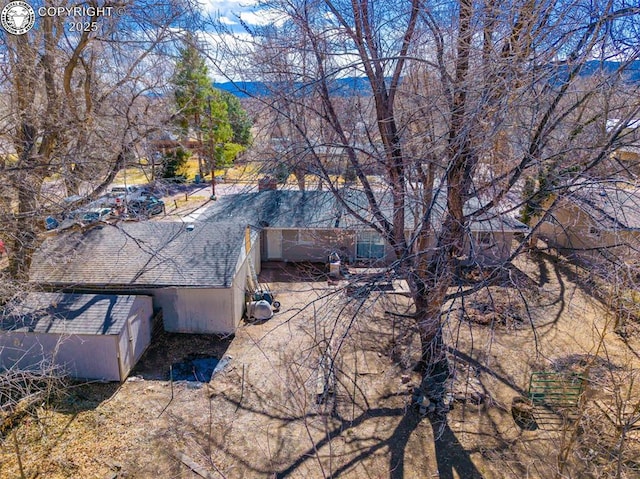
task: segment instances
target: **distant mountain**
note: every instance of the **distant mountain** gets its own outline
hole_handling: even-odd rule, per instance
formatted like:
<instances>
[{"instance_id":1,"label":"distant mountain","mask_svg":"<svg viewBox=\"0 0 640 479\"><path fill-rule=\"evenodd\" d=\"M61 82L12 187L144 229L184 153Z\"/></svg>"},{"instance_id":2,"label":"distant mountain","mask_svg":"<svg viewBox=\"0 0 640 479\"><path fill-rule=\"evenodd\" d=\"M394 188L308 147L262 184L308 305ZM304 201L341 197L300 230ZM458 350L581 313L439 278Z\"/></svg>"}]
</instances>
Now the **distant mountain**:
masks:
<instances>
[{"instance_id":1,"label":"distant mountain","mask_svg":"<svg viewBox=\"0 0 640 479\"><path fill-rule=\"evenodd\" d=\"M580 77L587 77L601 73L607 75L611 75L620 69L622 64L620 62L592 60L585 63L585 64L580 73ZM626 80L631 83L640 83L640 61L635 61L627 65L623 74ZM569 65L559 62L557 70L559 78L564 78L566 73L569 71Z\"/></svg>"},{"instance_id":2,"label":"distant mountain","mask_svg":"<svg viewBox=\"0 0 640 479\"><path fill-rule=\"evenodd\" d=\"M596 60L587 62L582 72L583 76L591 75L600 71L610 74L613 73L619 69L621 65L619 62L608 61L602 62ZM633 61L627 67L625 73L628 81L635 83L640 82L640 61Z\"/></svg>"},{"instance_id":3,"label":"distant mountain","mask_svg":"<svg viewBox=\"0 0 640 479\"><path fill-rule=\"evenodd\" d=\"M244 98L256 96L269 96L271 91L282 87L276 82L268 82L253 81L251 82L236 82L214 83L213 86L221 90L231 93L240 98ZM369 95L371 91L367 78L362 77L349 77L332 80L330 86L332 94L339 96ZM301 83L295 83L293 87L301 94L313 88L313 84L305 84Z\"/></svg>"},{"instance_id":4,"label":"distant mountain","mask_svg":"<svg viewBox=\"0 0 640 479\"><path fill-rule=\"evenodd\" d=\"M272 90L278 89L281 85L275 82L249 81L251 82L236 82L214 83L214 87L229 92L240 98L259 96L270 96ZM368 80L363 77L348 77L331 80L330 86L332 94L339 96L369 95L371 90ZM595 60L586 63L581 73L582 78L602 72L609 74L613 73L621 67L619 62L608 61L602 62ZM625 73L626 80L633 83L640 83L640 61L635 61L628 66ZM294 83L294 87L301 95L313 88L313 84ZM557 79L563 78L568 69L567 65L561 63L556 66L558 75Z\"/></svg>"},{"instance_id":5,"label":"distant mountain","mask_svg":"<svg viewBox=\"0 0 640 479\"><path fill-rule=\"evenodd\" d=\"M240 98L244 98L258 96L269 96L269 90L267 86L264 82L242 82L236 82L214 83L213 86L218 89L228 92Z\"/></svg>"}]
</instances>

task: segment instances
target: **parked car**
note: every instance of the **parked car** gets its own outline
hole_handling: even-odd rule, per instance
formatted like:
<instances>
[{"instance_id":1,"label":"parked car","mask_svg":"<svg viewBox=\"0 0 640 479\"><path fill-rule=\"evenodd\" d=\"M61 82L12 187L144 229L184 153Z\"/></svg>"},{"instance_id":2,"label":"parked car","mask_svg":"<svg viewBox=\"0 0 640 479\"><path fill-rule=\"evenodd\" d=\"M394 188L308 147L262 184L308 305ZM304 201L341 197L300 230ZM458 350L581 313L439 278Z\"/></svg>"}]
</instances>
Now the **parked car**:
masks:
<instances>
[{"instance_id":1,"label":"parked car","mask_svg":"<svg viewBox=\"0 0 640 479\"><path fill-rule=\"evenodd\" d=\"M105 208L96 208L86 211L82 216L80 221L85 224L100 221L104 219L110 215L112 210L109 208L103 207Z\"/></svg>"},{"instance_id":2,"label":"parked car","mask_svg":"<svg viewBox=\"0 0 640 479\"><path fill-rule=\"evenodd\" d=\"M59 225L59 221L55 218L51 216L47 216L44 221L44 225L46 230L49 231L56 229Z\"/></svg>"},{"instance_id":3,"label":"parked car","mask_svg":"<svg viewBox=\"0 0 640 479\"><path fill-rule=\"evenodd\" d=\"M151 216L164 213L165 211L165 205L163 201L153 196L146 196L135 200L130 201L127 206L129 214L136 216Z\"/></svg>"},{"instance_id":4,"label":"parked car","mask_svg":"<svg viewBox=\"0 0 640 479\"><path fill-rule=\"evenodd\" d=\"M107 203L108 201L109 206L113 206L119 202L129 201L138 197L142 194L138 186L132 185L119 185L117 186L113 186L108 194Z\"/></svg>"},{"instance_id":5,"label":"parked car","mask_svg":"<svg viewBox=\"0 0 640 479\"><path fill-rule=\"evenodd\" d=\"M138 190L139 189L137 186L133 185L127 185L129 186L122 185L118 185L120 186L114 186L112 187L110 192L112 196L131 195L135 194Z\"/></svg>"},{"instance_id":6,"label":"parked car","mask_svg":"<svg viewBox=\"0 0 640 479\"><path fill-rule=\"evenodd\" d=\"M187 179L185 175L176 175L178 176L168 178L164 178L164 182L165 181L169 183L182 184L186 183Z\"/></svg>"}]
</instances>

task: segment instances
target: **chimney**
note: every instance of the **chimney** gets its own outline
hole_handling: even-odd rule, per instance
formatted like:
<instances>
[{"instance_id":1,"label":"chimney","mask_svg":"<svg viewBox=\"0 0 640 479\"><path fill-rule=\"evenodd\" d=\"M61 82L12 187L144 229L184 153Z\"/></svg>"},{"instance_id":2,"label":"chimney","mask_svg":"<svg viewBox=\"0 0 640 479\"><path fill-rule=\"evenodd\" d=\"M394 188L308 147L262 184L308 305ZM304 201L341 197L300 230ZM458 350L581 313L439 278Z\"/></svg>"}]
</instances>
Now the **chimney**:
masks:
<instances>
[{"instance_id":1,"label":"chimney","mask_svg":"<svg viewBox=\"0 0 640 479\"><path fill-rule=\"evenodd\" d=\"M265 176L261 178L260 178L258 182L258 190L261 191L272 190L276 190L277 188L277 183L276 179L270 176Z\"/></svg>"}]
</instances>

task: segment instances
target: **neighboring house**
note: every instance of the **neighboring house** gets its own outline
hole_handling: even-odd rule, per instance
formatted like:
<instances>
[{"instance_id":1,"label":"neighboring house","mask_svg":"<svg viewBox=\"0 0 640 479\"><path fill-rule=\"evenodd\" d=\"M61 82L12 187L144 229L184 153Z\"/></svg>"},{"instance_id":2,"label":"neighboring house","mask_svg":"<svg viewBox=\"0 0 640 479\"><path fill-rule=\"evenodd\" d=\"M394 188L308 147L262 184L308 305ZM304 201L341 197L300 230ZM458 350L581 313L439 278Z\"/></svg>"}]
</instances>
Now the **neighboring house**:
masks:
<instances>
[{"instance_id":1,"label":"neighboring house","mask_svg":"<svg viewBox=\"0 0 640 479\"><path fill-rule=\"evenodd\" d=\"M640 119L630 120L626 122L620 119L609 119L606 123L607 132L611 132L621 126L620 137L621 145L617 147L611 155L610 159L616 163L611 167L609 163L605 163L607 176L610 176L611 171L617 172L631 178L637 178L640 173Z\"/></svg>"},{"instance_id":2,"label":"neighboring house","mask_svg":"<svg viewBox=\"0 0 640 479\"><path fill-rule=\"evenodd\" d=\"M247 229L245 222L221 223L205 222L189 223L144 221L140 222L121 222L115 225L103 224L84 231L76 231L48 238L33 257L30 280L42 288L55 291L82 292L102 292L151 295L155 310L162 309L164 329L171 332L234 334L243 315L245 307L245 290L251 262L258 273L260 264L258 233Z\"/></svg>"},{"instance_id":3,"label":"neighboring house","mask_svg":"<svg viewBox=\"0 0 640 479\"><path fill-rule=\"evenodd\" d=\"M343 175L348 172L351 165L349 158L349 150L343 146L320 144L312 147L313 154L321 163L326 173L332 174ZM365 143L359 143L354 145L352 150L358 157L358 164L363 173L367 175L374 175L382 173L380 163L373 152L370 152L371 146Z\"/></svg>"},{"instance_id":4,"label":"neighboring house","mask_svg":"<svg viewBox=\"0 0 640 479\"><path fill-rule=\"evenodd\" d=\"M312 143L305 141L296 142L286 136L270 136L266 142L266 150L260 153L277 161L284 160L302 170L317 171L321 168L325 173L333 175L343 175L348 172L351 166L348 154L352 153L358 155L358 163L363 172L367 175L381 174L381 164L376 158L376 154L369 142L357 142L348 148L337 143L327 142L318 140ZM361 131L360 135L367 135ZM384 146L378 145L381 150Z\"/></svg>"},{"instance_id":5,"label":"neighboring house","mask_svg":"<svg viewBox=\"0 0 640 479\"><path fill-rule=\"evenodd\" d=\"M604 182L578 185L571 189L568 195L557 202L557 207L547 215L547 219L539 225L536 234L567 253L576 253L594 258L611 258L615 256L626 261L637 258L640 245L640 188L627 184L623 187L617 184Z\"/></svg>"},{"instance_id":6,"label":"neighboring house","mask_svg":"<svg viewBox=\"0 0 640 479\"><path fill-rule=\"evenodd\" d=\"M187 149L197 149L200 145L200 143L194 135L189 136L183 140L170 133L162 135L158 138L150 141L149 145L152 150L159 153L164 154L179 147Z\"/></svg>"},{"instance_id":7,"label":"neighboring house","mask_svg":"<svg viewBox=\"0 0 640 479\"><path fill-rule=\"evenodd\" d=\"M340 213L333 195L325 191L268 190L255 193L246 193L222 196L200 217L201 221L214 223L232 221L251 226L261 230L261 256L263 261L301 261L326 262L329 253L337 248L352 246L354 233L344 230L339 223Z\"/></svg>"},{"instance_id":8,"label":"neighboring house","mask_svg":"<svg viewBox=\"0 0 640 479\"><path fill-rule=\"evenodd\" d=\"M30 279L40 288L56 292L128 294L152 296L155 310L162 310L164 329L170 332L234 334L245 310L248 276L259 272L261 261L305 261L325 263L332 252L338 252L355 262L387 264L396 258L379 233L355 220L330 191L307 191L270 190L261 192L222 196L193 223L163 222L122 222L115 224L100 224L84 230L76 230L49 237L33 256ZM469 257L478 262L495 263L507 259L511 252L513 235L527 227L501 214L471 221L467 246ZM357 193L345 190L346 200L355 208L363 202ZM414 216L408 214L407 233Z\"/></svg>"},{"instance_id":9,"label":"neighboring house","mask_svg":"<svg viewBox=\"0 0 640 479\"><path fill-rule=\"evenodd\" d=\"M152 299L148 296L87 294L36 293L28 293L21 301L9 304L0 314L0 369L16 368L37 370L45 361L61 368L73 378L124 381L151 341L152 318L153 314Z\"/></svg>"},{"instance_id":10,"label":"neighboring house","mask_svg":"<svg viewBox=\"0 0 640 479\"><path fill-rule=\"evenodd\" d=\"M261 256L264 261L299 261L326 262L330 252L339 252L353 261L388 263L395 259L393 251L380 234L351 216L332 192L318 191L273 190L251 193L223 196L202 215L203 221L237 221L261 229ZM469 226L469 237L466 243L467 254L476 261L484 263L498 263L507 259L512 251L512 242L514 234L529 231L525 225L507 216L490 211L481 218L472 220ZM346 204L366 218L370 218L363 196L358 192L346 190L342 193ZM414 216L408 211L406 216L407 236L413 226ZM390 206L383 196L380 202L388 216ZM476 203L470 201L466 209L471 212Z\"/></svg>"},{"instance_id":11,"label":"neighboring house","mask_svg":"<svg viewBox=\"0 0 640 479\"><path fill-rule=\"evenodd\" d=\"M620 147L613 152L611 156L613 160L617 161L622 170L628 173L628 176L633 178L640 175L640 147L638 146L629 145L629 146Z\"/></svg>"}]
</instances>

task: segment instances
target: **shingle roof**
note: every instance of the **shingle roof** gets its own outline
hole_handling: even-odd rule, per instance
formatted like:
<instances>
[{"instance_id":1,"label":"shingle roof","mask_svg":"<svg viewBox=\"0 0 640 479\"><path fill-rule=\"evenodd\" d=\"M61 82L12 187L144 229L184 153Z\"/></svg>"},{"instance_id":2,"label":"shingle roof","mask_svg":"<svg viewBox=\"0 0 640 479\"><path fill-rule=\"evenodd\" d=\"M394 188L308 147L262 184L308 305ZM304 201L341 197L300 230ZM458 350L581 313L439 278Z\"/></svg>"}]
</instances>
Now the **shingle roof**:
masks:
<instances>
[{"instance_id":1,"label":"shingle roof","mask_svg":"<svg viewBox=\"0 0 640 479\"><path fill-rule=\"evenodd\" d=\"M223 196L210 206L200 219L204 221L232 221L245 225L252 225L262 227L285 228L332 228L337 226L338 212L334 195L330 192L322 191L266 190L261 192L243 193Z\"/></svg>"},{"instance_id":2,"label":"shingle roof","mask_svg":"<svg viewBox=\"0 0 640 479\"><path fill-rule=\"evenodd\" d=\"M24 299L17 303L10 304L0 311L0 330L7 331L66 334L118 335L122 330L137 297L128 295L80 294L46 293L28 293Z\"/></svg>"},{"instance_id":3,"label":"shingle roof","mask_svg":"<svg viewBox=\"0 0 640 479\"><path fill-rule=\"evenodd\" d=\"M84 232L76 231L48 238L33 257L30 277L32 282L59 285L81 284L85 285L136 286L160 286L229 287L233 279L243 239L244 223L219 223L199 222L191 224L192 231L184 223L147 221L97 226Z\"/></svg>"},{"instance_id":4,"label":"shingle roof","mask_svg":"<svg viewBox=\"0 0 640 479\"><path fill-rule=\"evenodd\" d=\"M260 227L283 228L368 228L355 217L349 215L331 191L321 191L269 190L266 191L223 196L199 218L203 221L231 221ZM527 229L525 225L510 217L491 210L480 218L474 218L469 222L472 231L516 231ZM364 192L353 189L344 189L340 192L346 204L369 221L373 220ZM391 196L388 192L376 192L376 197L385 216L390 219L393 210ZM479 202L475 199L470 199L465 206L465 213L469 214L480 207ZM441 194L437 204L434 218L441 218L445 196ZM409 204L406 216L406 228L412 228L415 222Z\"/></svg>"},{"instance_id":5,"label":"shingle roof","mask_svg":"<svg viewBox=\"0 0 640 479\"><path fill-rule=\"evenodd\" d=\"M612 183L593 183L580 185L572 189L570 198L577 204L596 222L604 229L619 230L633 230L640 229L640 189L630 185L624 188Z\"/></svg>"},{"instance_id":6,"label":"shingle roof","mask_svg":"<svg viewBox=\"0 0 640 479\"><path fill-rule=\"evenodd\" d=\"M468 226L470 231L526 231L528 227L516 219L494 208L478 216L470 216ZM373 221L374 217L370 210L368 201L362 191L354 190L344 190L343 197L346 205L367 220ZM431 214L431 223L433 228L437 230L443 217L446 205L446 198L443 190L439 190ZM388 192L376 194L376 196L380 209L387 219L392 220L393 204L392 195ZM405 208L405 227L412 230L416 222L416 206L411 200L407 200ZM471 215L482 207L480 201L476 198L470 198L465 204L463 209L465 215ZM361 222L345 213L341 222L341 226L357 228L365 227Z\"/></svg>"}]
</instances>

